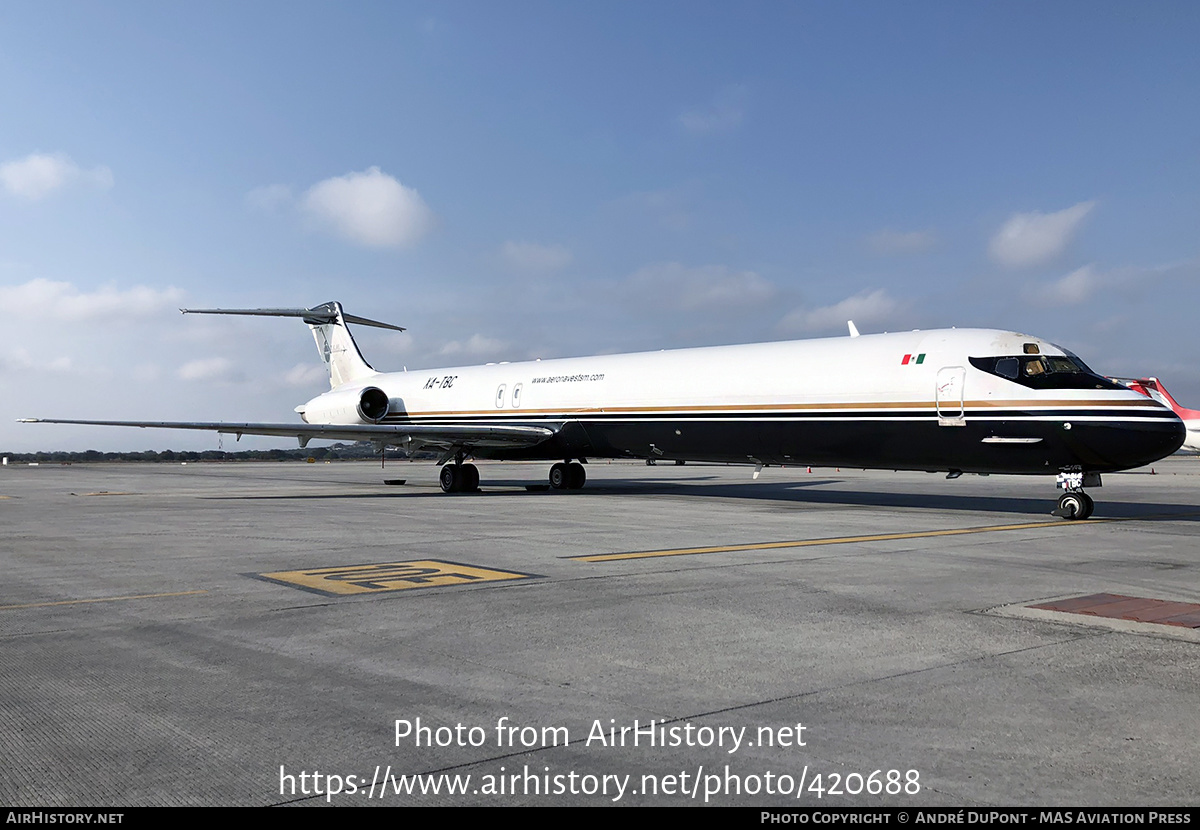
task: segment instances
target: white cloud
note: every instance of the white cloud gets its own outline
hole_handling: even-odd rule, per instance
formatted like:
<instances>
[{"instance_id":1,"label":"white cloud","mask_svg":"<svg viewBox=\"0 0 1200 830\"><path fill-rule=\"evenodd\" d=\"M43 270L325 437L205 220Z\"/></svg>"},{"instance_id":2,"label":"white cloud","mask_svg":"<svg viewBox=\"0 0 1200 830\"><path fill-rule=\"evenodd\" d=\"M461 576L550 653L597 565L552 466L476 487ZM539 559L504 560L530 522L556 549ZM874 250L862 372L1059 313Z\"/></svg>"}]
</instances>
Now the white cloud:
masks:
<instances>
[{"instance_id":1,"label":"white cloud","mask_svg":"<svg viewBox=\"0 0 1200 830\"><path fill-rule=\"evenodd\" d=\"M26 373L31 372L48 372L61 373L71 371L72 363L69 357L63 356L51 359L33 357L26 348L18 348L6 354L0 353L0 372Z\"/></svg>"},{"instance_id":2,"label":"white cloud","mask_svg":"<svg viewBox=\"0 0 1200 830\"><path fill-rule=\"evenodd\" d=\"M777 295L777 289L773 284L753 271L735 271L723 265L688 267L675 261L643 267L628 277L624 286L628 296L640 305L647 306L652 310L671 308L686 311L717 310L754 307L770 301Z\"/></svg>"},{"instance_id":3,"label":"white cloud","mask_svg":"<svg viewBox=\"0 0 1200 830\"><path fill-rule=\"evenodd\" d=\"M639 226L644 225L647 219L671 231L680 232L688 230L692 224L692 218L688 204L694 200L694 195L682 189L668 189L653 191L635 192L615 201L614 205L623 216L630 216Z\"/></svg>"},{"instance_id":4,"label":"white cloud","mask_svg":"<svg viewBox=\"0 0 1200 830\"><path fill-rule=\"evenodd\" d=\"M1009 218L990 241L989 252L993 259L1003 265L1011 267L1024 267L1040 264L1053 259L1061 253L1075 236L1083 221L1095 206L1096 201L1086 201L1054 213L1046 214L1038 212L1018 213Z\"/></svg>"},{"instance_id":5,"label":"white cloud","mask_svg":"<svg viewBox=\"0 0 1200 830\"><path fill-rule=\"evenodd\" d=\"M1029 286L1024 292L1026 299L1032 302L1039 302L1054 305L1073 305L1081 303L1088 299L1100 285L1100 277L1090 264L1071 272L1054 282Z\"/></svg>"},{"instance_id":6,"label":"white cloud","mask_svg":"<svg viewBox=\"0 0 1200 830\"><path fill-rule=\"evenodd\" d=\"M406 247L414 244L433 228L434 216L416 190L406 187L378 167L372 167L366 170L324 180L311 187L303 197L303 207L316 221L352 242L370 247Z\"/></svg>"},{"instance_id":7,"label":"white cloud","mask_svg":"<svg viewBox=\"0 0 1200 830\"><path fill-rule=\"evenodd\" d=\"M100 165L88 171L80 168L66 155L61 153L51 154L34 153L22 159L0 164L0 184L13 195L32 200L38 200L61 188L80 181L104 190L113 185L113 175L109 168Z\"/></svg>"},{"instance_id":8,"label":"white cloud","mask_svg":"<svg viewBox=\"0 0 1200 830\"><path fill-rule=\"evenodd\" d=\"M130 375L137 383L152 383L162 379L162 371L161 367L154 363L144 363L132 367L130 371Z\"/></svg>"},{"instance_id":9,"label":"white cloud","mask_svg":"<svg viewBox=\"0 0 1200 830\"><path fill-rule=\"evenodd\" d=\"M43 281L30 288L0 278L0 296L9 313L0 347L0 444L14 451L62 449L216 448L220 439L206 432L125 430L67 426L41 427L14 423L17 418L30 417L279 422L299 421L291 408L329 386L323 378L301 392L282 381L289 369L302 362L322 368L306 328L299 322L274 326L233 318L180 316L174 306L188 304L177 289L131 289L128 285L102 290ZM295 446L284 439L246 439L239 446Z\"/></svg>"},{"instance_id":10,"label":"white cloud","mask_svg":"<svg viewBox=\"0 0 1200 830\"><path fill-rule=\"evenodd\" d=\"M1065 277L1049 284L1044 289L1036 291L1036 297L1041 297L1047 302L1062 306L1073 306L1087 299L1099 286L1099 277L1090 264L1071 272Z\"/></svg>"},{"instance_id":11,"label":"white cloud","mask_svg":"<svg viewBox=\"0 0 1200 830\"><path fill-rule=\"evenodd\" d=\"M184 291L171 287L162 290L140 285L126 290L119 290L113 286L105 286L90 293L82 292L71 283L52 281L39 278L20 285L0 287L0 307L7 308L24 317L47 318L74 322L102 318L106 320L148 315L172 306L182 299Z\"/></svg>"},{"instance_id":12,"label":"white cloud","mask_svg":"<svg viewBox=\"0 0 1200 830\"><path fill-rule=\"evenodd\" d=\"M279 184L273 184L255 188L247 193L245 198L248 205L254 209L270 213L280 209L292 201L292 192L290 186Z\"/></svg>"},{"instance_id":13,"label":"white cloud","mask_svg":"<svg viewBox=\"0 0 1200 830\"><path fill-rule=\"evenodd\" d=\"M453 341L447 344L440 350L440 354L446 356L460 356L473 357L488 356L500 353L507 348L507 344L503 341L487 337L477 333L464 342L460 341Z\"/></svg>"},{"instance_id":14,"label":"white cloud","mask_svg":"<svg viewBox=\"0 0 1200 830\"><path fill-rule=\"evenodd\" d=\"M1049 306L1078 305L1101 295L1107 305L1122 304L1132 301L1140 302L1149 297L1177 295L1196 283L1200 272L1196 259L1151 266L1124 266L1100 270L1091 263L1052 281L1041 280L1027 284L1022 290L1022 299L1031 304Z\"/></svg>"},{"instance_id":15,"label":"white cloud","mask_svg":"<svg viewBox=\"0 0 1200 830\"><path fill-rule=\"evenodd\" d=\"M872 250L879 254L888 255L914 254L926 251L933 247L937 241L936 235L932 230L903 232L888 228L872 234L868 239L868 243Z\"/></svg>"},{"instance_id":16,"label":"white cloud","mask_svg":"<svg viewBox=\"0 0 1200 830\"><path fill-rule=\"evenodd\" d=\"M833 305L812 309L801 307L792 311L781 320L779 327L782 331L805 333L845 329L848 320L853 320L860 329L887 322L904 309L904 304L888 295L884 288L873 291L864 291L843 300Z\"/></svg>"},{"instance_id":17,"label":"white cloud","mask_svg":"<svg viewBox=\"0 0 1200 830\"><path fill-rule=\"evenodd\" d=\"M559 270L571 262L573 254L564 246L544 246L532 243L507 241L502 247L501 256L510 267L523 272L546 272Z\"/></svg>"},{"instance_id":18,"label":"white cloud","mask_svg":"<svg viewBox=\"0 0 1200 830\"><path fill-rule=\"evenodd\" d=\"M184 380L198 380L229 379L229 371L232 366L232 362L226 358L216 357L212 358L194 360L186 363L179 369L178 376Z\"/></svg>"},{"instance_id":19,"label":"white cloud","mask_svg":"<svg viewBox=\"0 0 1200 830\"><path fill-rule=\"evenodd\" d=\"M743 119L744 106L747 96L747 88L740 85L726 85L718 90L708 105L687 111L679 116L679 122L689 132L703 134L731 131L739 126Z\"/></svg>"},{"instance_id":20,"label":"white cloud","mask_svg":"<svg viewBox=\"0 0 1200 830\"><path fill-rule=\"evenodd\" d=\"M284 378L285 384L292 387L299 387L303 388L319 386L323 383L328 383L329 375L328 371L323 364L301 363L296 365L285 373Z\"/></svg>"}]
</instances>

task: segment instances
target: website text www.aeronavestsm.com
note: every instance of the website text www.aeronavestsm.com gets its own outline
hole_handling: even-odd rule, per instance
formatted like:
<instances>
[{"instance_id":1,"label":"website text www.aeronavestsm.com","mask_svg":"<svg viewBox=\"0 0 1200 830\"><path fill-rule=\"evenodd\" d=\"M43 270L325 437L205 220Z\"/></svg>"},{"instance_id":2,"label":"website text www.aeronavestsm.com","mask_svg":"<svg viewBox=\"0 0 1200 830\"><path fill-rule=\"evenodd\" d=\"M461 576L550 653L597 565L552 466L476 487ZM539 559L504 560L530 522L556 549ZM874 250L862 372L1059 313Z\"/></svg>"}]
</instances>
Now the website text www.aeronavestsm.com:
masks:
<instances>
[{"instance_id":1,"label":"website text www.aeronavestsm.com","mask_svg":"<svg viewBox=\"0 0 1200 830\"><path fill-rule=\"evenodd\" d=\"M796 774L772 772L739 774L727 765L716 769L700 767L663 774L595 774L554 770L550 766L510 768L501 765L496 772L476 775L444 773L395 774L390 766L377 766L371 775L325 773L305 770L290 772L281 764L279 774L280 796L320 796L331 802L334 797L363 797L370 799L404 799L423 796L518 797L596 796L619 802L626 797L681 797L706 803L740 795L822 798L829 796L869 794L916 795L921 789L918 770L876 770L865 773L816 773L805 764Z\"/></svg>"}]
</instances>

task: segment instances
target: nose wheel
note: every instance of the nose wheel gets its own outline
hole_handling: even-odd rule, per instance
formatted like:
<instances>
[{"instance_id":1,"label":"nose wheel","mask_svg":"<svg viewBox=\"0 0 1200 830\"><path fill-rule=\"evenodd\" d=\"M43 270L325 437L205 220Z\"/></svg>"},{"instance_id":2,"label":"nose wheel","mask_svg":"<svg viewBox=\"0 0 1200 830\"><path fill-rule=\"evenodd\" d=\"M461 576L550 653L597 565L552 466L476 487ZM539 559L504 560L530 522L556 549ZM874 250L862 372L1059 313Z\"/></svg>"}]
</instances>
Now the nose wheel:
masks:
<instances>
[{"instance_id":1,"label":"nose wheel","mask_svg":"<svg viewBox=\"0 0 1200 830\"><path fill-rule=\"evenodd\" d=\"M1095 506L1092 498L1083 491L1063 493L1058 502L1058 507L1052 514L1068 520L1080 520L1089 518L1092 514Z\"/></svg>"},{"instance_id":2,"label":"nose wheel","mask_svg":"<svg viewBox=\"0 0 1200 830\"><path fill-rule=\"evenodd\" d=\"M1089 518L1092 514L1095 506L1093 499L1083 491L1083 486L1102 486L1099 474L1068 470L1058 473L1057 486L1065 491L1059 499L1057 508L1051 514L1069 520L1081 520Z\"/></svg>"}]
</instances>

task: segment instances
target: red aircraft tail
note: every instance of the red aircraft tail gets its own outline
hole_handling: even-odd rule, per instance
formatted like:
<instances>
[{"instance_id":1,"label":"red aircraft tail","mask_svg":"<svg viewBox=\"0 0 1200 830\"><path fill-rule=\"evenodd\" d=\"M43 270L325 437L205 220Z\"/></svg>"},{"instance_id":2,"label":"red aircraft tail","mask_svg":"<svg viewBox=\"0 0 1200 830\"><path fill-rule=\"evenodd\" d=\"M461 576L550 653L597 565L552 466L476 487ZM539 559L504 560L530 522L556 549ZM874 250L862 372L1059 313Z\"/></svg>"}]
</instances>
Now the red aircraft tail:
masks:
<instances>
[{"instance_id":1,"label":"red aircraft tail","mask_svg":"<svg viewBox=\"0 0 1200 830\"><path fill-rule=\"evenodd\" d=\"M1182 420L1187 421L1200 419L1200 410L1189 409L1182 406L1175 400L1158 379L1153 377L1136 379L1124 378L1112 378L1114 381L1170 407Z\"/></svg>"}]
</instances>

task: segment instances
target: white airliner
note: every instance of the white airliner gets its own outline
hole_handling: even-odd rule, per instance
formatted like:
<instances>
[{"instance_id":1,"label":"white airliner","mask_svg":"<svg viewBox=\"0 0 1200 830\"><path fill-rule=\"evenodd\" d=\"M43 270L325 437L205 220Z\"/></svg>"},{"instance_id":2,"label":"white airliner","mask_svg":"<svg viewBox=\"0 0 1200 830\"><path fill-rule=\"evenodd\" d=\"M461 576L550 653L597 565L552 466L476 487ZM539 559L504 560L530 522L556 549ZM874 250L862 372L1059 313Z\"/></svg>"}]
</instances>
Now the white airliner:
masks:
<instances>
[{"instance_id":1,"label":"white airliner","mask_svg":"<svg viewBox=\"0 0 1200 830\"><path fill-rule=\"evenodd\" d=\"M346 322L403 331L400 327L345 314L336 301L306 309L182 309L186 313L300 317L310 326L329 372L331 390L296 408L303 423L166 422L28 419L39 422L214 430L218 433L293 436L304 446L312 439L371 441L379 447L434 448L442 452L440 482L444 492L477 491L480 472L467 458L554 460L548 479L554 489L582 488L589 457L734 462L761 466L793 464L947 472L952 479L964 473L1054 474L1064 492L1054 513L1067 519L1086 518L1095 506L1083 487L1101 486L1100 474L1145 465L1177 450L1184 437L1184 424L1168 407L1095 374L1073 354L1036 337L996 330L956 329L859 336L851 322L849 337L470 366L397 373L378 373L361 356Z\"/></svg>"}]
</instances>

